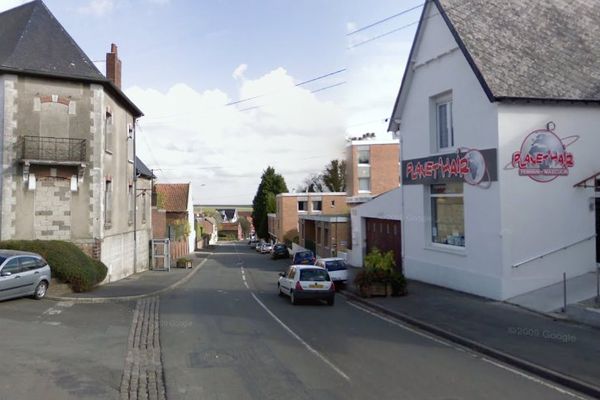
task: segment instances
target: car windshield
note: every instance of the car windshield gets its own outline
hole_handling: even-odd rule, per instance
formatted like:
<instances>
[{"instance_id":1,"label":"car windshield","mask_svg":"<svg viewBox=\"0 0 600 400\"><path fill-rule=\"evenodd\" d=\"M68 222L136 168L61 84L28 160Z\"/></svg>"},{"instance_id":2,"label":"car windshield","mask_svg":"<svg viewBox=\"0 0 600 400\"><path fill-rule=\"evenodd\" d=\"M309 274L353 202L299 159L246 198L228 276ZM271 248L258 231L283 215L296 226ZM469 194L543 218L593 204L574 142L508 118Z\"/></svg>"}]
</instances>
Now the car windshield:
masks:
<instances>
[{"instance_id":1,"label":"car windshield","mask_svg":"<svg viewBox=\"0 0 600 400\"><path fill-rule=\"evenodd\" d=\"M314 268L301 270L300 275L300 281L330 281L330 278L327 272L321 269Z\"/></svg>"},{"instance_id":2,"label":"car windshield","mask_svg":"<svg viewBox=\"0 0 600 400\"><path fill-rule=\"evenodd\" d=\"M334 271L345 270L348 268L343 260L335 260L333 261L329 261L325 263L327 271Z\"/></svg>"}]
</instances>

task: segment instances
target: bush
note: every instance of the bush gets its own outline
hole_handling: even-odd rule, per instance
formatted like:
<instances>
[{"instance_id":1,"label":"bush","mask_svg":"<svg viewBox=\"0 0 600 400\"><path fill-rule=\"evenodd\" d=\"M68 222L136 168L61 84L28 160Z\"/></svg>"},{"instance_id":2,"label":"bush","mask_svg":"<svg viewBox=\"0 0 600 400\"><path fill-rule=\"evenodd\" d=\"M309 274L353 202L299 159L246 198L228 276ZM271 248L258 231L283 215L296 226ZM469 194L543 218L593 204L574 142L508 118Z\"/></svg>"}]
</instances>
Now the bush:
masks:
<instances>
[{"instance_id":1,"label":"bush","mask_svg":"<svg viewBox=\"0 0 600 400\"><path fill-rule=\"evenodd\" d=\"M38 254L44 258L50 266L52 272L52 276L62 282L69 284L73 291L78 292L89 291L105 279L108 271L107 267L102 262L93 259L88 256L78 247L72 243L68 242L54 240L50 241L32 240L34 241L20 240L14 240L10 241L0 241L0 248L33 252Z\"/></svg>"},{"instance_id":2,"label":"bush","mask_svg":"<svg viewBox=\"0 0 600 400\"><path fill-rule=\"evenodd\" d=\"M395 270L395 263L393 251L383 253L375 247L365 258L365 267L355 275L354 284L359 288L368 286L372 284L382 284L391 285L392 295L402 295L406 294L406 288L407 282L402 272Z\"/></svg>"}]
</instances>

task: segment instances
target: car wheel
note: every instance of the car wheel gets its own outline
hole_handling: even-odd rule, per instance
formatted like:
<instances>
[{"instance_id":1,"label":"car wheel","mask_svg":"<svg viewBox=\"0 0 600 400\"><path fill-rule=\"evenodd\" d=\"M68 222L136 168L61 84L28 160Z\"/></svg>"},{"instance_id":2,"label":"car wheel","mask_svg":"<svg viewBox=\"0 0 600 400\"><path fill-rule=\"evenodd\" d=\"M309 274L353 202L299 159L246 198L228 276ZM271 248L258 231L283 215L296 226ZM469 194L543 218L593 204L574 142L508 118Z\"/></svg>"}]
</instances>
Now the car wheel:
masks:
<instances>
[{"instance_id":1,"label":"car wheel","mask_svg":"<svg viewBox=\"0 0 600 400\"><path fill-rule=\"evenodd\" d=\"M291 304L293 305L297 305L298 303L298 301L294 295L294 292L292 291L290 292L290 296Z\"/></svg>"},{"instance_id":2,"label":"car wheel","mask_svg":"<svg viewBox=\"0 0 600 400\"><path fill-rule=\"evenodd\" d=\"M34 299L39 300L45 297L47 291L48 285L46 281L41 281L36 288L33 297Z\"/></svg>"},{"instance_id":3,"label":"car wheel","mask_svg":"<svg viewBox=\"0 0 600 400\"><path fill-rule=\"evenodd\" d=\"M335 298L334 297L330 297L332 298L327 299L327 305L332 306L333 306L335 302Z\"/></svg>"}]
</instances>

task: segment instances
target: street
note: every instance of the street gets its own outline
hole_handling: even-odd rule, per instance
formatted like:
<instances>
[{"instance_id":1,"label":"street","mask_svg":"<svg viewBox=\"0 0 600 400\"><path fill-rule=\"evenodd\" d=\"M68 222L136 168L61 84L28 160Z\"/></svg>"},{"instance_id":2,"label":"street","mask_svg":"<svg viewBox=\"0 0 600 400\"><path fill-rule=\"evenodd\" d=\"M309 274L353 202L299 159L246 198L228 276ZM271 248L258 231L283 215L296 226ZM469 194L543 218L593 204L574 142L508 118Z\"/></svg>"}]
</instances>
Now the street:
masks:
<instances>
[{"instance_id":1,"label":"street","mask_svg":"<svg viewBox=\"0 0 600 400\"><path fill-rule=\"evenodd\" d=\"M31 300L27 298L0 302L0 334L4 337L0 370L0 400L37 398L64 399L160 398L161 391L170 399L546 399L582 399L586 397L461 348L352 303L339 293L333 307L313 301L293 307L287 297L278 297L276 287L277 273L286 269L289 259L272 261L269 256L259 254L245 244L220 244L188 282L164 295L134 302L95 304ZM160 327L160 344L157 333Z\"/></svg>"},{"instance_id":2,"label":"street","mask_svg":"<svg viewBox=\"0 0 600 400\"><path fill-rule=\"evenodd\" d=\"M274 261L243 244L219 245L216 252L188 285L161 298L161 339L168 398L177 399L368 399L484 399L526 398L531 399L562 399L583 397L447 343L375 314L349 302L339 294L334 308L314 302L292 307L288 298L278 297L276 287L277 273L286 269L289 260Z\"/></svg>"}]
</instances>

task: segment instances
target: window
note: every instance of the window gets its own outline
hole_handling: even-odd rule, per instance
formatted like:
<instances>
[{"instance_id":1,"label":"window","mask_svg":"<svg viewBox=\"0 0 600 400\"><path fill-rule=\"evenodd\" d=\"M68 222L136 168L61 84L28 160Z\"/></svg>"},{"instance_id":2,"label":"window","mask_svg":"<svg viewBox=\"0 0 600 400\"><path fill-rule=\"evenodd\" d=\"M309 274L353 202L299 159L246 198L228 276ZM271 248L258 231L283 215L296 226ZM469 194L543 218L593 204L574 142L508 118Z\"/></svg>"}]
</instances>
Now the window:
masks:
<instances>
[{"instance_id":1,"label":"window","mask_svg":"<svg viewBox=\"0 0 600 400\"><path fill-rule=\"evenodd\" d=\"M335 200L331 200L331 207L335 207Z\"/></svg>"},{"instance_id":2,"label":"window","mask_svg":"<svg viewBox=\"0 0 600 400\"><path fill-rule=\"evenodd\" d=\"M330 281L330 278L328 274L324 269L318 268L312 268L308 269L301 269L300 274L299 281L311 281L313 282L318 281Z\"/></svg>"},{"instance_id":3,"label":"window","mask_svg":"<svg viewBox=\"0 0 600 400\"><path fill-rule=\"evenodd\" d=\"M133 152L133 148L134 134L135 134L133 126L131 123L127 124L127 146L128 162L133 163L134 156Z\"/></svg>"},{"instance_id":4,"label":"window","mask_svg":"<svg viewBox=\"0 0 600 400\"><path fill-rule=\"evenodd\" d=\"M145 224L146 222L146 216L147 202L147 198L145 190L142 195L142 223Z\"/></svg>"},{"instance_id":5,"label":"window","mask_svg":"<svg viewBox=\"0 0 600 400\"><path fill-rule=\"evenodd\" d=\"M24 271L37 269L41 267L39 264L38 259L34 257L24 256L26 257L21 257L19 258L21 269Z\"/></svg>"},{"instance_id":6,"label":"window","mask_svg":"<svg viewBox=\"0 0 600 400\"><path fill-rule=\"evenodd\" d=\"M105 203L105 211L104 215L105 219L105 225L106 227L110 227L112 222L112 183L109 179L105 183L105 199L104 197Z\"/></svg>"},{"instance_id":7,"label":"window","mask_svg":"<svg viewBox=\"0 0 600 400\"><path fill-rule=\"evenodd\" d=\"M370 152L369 148L359 148L358 151L358 164L370 164Z\"/></svg>"},{"instance_id":8,"label":"window","mask_svg":"<svg viewBox=\"0 0 600 400\"><path fill-rule=\"evenodd\" d=\"M452 100L444 97L444 100L437 101L435 105L436 113L436 133L438 150L454 147L453 121L452 112Z\"/></svg>"},{"instance_id":9,"label":"window","mask_svg":"<svg viewBox=\"0 0 600 400\"><path fill-rule=\"evenodd\" d=\"M128 219L128 223L131 224L133 223L134 214L134 202L133 189L133 185L129 184L128 187L128 213L129 217Z\"/></svg>"},{"instance_id":10,"label":"window","mask_svg":"<svg viewBox=\"0 0 600 400\"><path fill-rule=\"evenodd\" d=\"M307 205L307 201L298 201L298 211L302 211L306 212L308 209Z\"/></svg>"},{"instance_id":11,"label":"window","mask_svg":"<svg viewBox=\"0 0 600 400\"><path fill-rule=\"evenodd\" d=\"M319 212L322 211L322 201L318 200L320 201L313 201L312 204L312 210L315 211Z\"/></svg>"},{"instance_id":12,"label":"window","mask_svg":"<svg viewBox=\"0 0 600 400\"><path fill-rule=\"evenodd\" d=\"M107 109L105 116L104 131L105 147L105 151L112 152L113 148L113 119L111 111Z\"/></svg>"},{"instance_id":13,"label":"window","mask_svg":"<svg viewBox=\"0 0 600 400\"><path fill-rule=\"evenodd\" d=\"M430 186L431 212L431 219L432 223L431 230L432 242L435 243L461 247L465 247L464 218L463 183L449 183L447 184L436 184Z\"/></svg>"},{"instance_id":14,"label":"window","mask_svg":"<svg viewBox=\"0 0 600 400\"><path fill-rule=\"evenodd\" d=\"M1 272L9 272L12 274L22 272L19 262L18 258L13 258L8 261L4 267L3 267Z\"/></svg>"},{"instance_id":15,"label":"window","mask_svg":"<svg viewBox=\"0 0 600 400\"><path fill-rule=\"evenodd\" d=\"M370 192L370 178L360 178L358 179L359 185L359 191L362 192Z\"/></svg>"}]
</instances>

